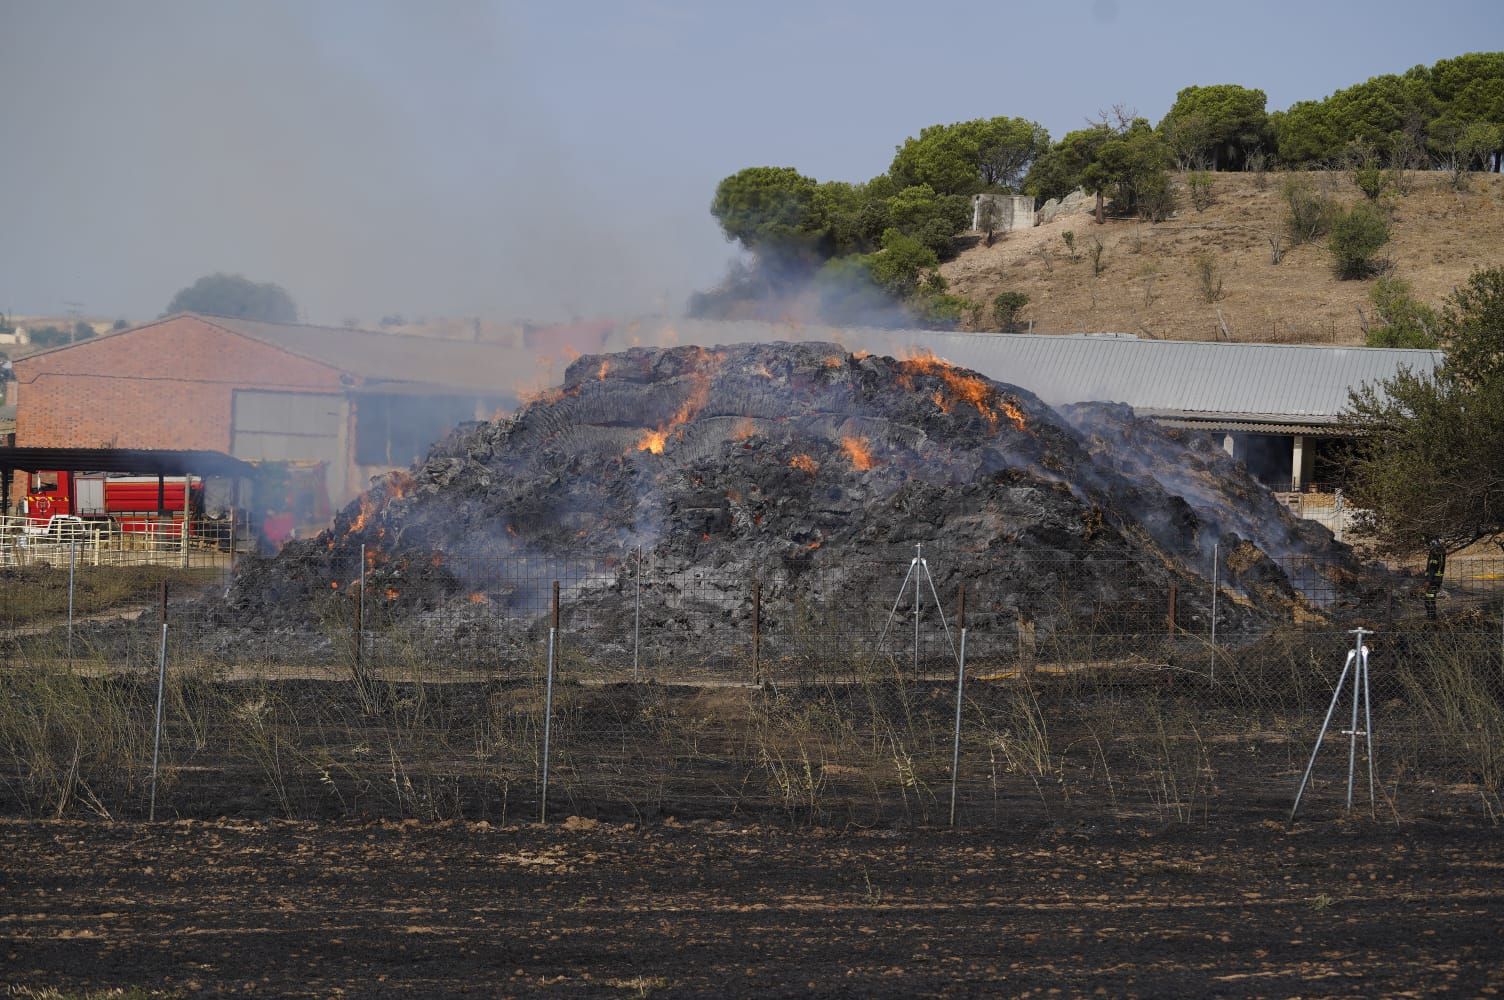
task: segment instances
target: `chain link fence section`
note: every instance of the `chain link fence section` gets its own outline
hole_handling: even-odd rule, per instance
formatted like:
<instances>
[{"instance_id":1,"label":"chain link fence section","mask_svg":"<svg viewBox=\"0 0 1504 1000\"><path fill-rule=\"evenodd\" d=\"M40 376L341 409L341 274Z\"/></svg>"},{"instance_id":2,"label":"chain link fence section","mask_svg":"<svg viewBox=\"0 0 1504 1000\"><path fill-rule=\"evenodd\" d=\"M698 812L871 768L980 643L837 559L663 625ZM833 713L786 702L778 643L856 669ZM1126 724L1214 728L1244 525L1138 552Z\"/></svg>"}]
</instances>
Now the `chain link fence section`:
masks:
<instances>
[{"instance_id":1,"label":"chain link fence section","mask_svg":"<svg viewBox=\"0 0 1504 1000\"><path fill-rule=\"evenodd\" d=\"M903 560L848 559L829 552L759 571L672 562L643 553L595 559L522 558L481 553L447 569L463 586L438 594L384 574L380 592L366 587L369 553L312 582L299 615L282 622L239 612L224 601L224 575L121 571L108 614L85 613L81 570L74 566L70 627L65 567L1 570L0 809L32 815L143 816L149 811L161 621L157 587L169 577L168 650L156 814L536 818L544 804L544 733L549 733L548 814L777 816L801 823L947 822L952 780L961 824L1130 817L1177 823L1279 819L1288 809L1358 623L1370 628L1376 815L1498 818L1504 759L1504 560L1452 560L1438 621L1428 621L1421 576L1400 572L1359 591L1334 562L1280 561L1300 600L1261 607L1263 596L1208 582L1224 553L1208 553L1206 574L1149 580L1132 564L974 557L925 550ZM1349 721L1341 702L1301 810L1327 814L1344 806ZM965 587L966 673L956 754L960 602ZM557 614L551 698L547 636Z\"/></svg>"}]
</instances>

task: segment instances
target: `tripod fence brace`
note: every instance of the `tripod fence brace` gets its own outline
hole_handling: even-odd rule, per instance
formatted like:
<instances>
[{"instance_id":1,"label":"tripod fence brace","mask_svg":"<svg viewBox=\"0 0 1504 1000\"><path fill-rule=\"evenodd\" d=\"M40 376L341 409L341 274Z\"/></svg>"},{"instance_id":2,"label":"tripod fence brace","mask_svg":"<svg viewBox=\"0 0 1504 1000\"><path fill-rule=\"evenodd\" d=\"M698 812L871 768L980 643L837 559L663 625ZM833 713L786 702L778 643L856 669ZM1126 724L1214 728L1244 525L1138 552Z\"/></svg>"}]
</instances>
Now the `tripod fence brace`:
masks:
<instances>
[{"instance_id":1,"label":"tripod fence brace","mask_svg":"<svg viewBox=\"0 0 1504 1000\"><path fill-rule=\"evenodd\" d=\"M1371 710L1368 704L1368 650L1362 639L1374 632L1360 627L1349 631L1355 636L1353 649L1348 652L1342 671L1333 690L1332 698L1292 806L1289 821L1293 823L1303 796L1309 784L1317 757L1345 687L1349 671L1353 673L1351 728L1342 734L1350 737L1346 806L1351 811L1356 764L1356 743L1358 735L1364 735L1367 745L1371 810L1376 808L1376 791L1373 767ZM1365 730L1358 730L1357 725L1360 698L1363 703Z\"/></svg>"}]
</instances>

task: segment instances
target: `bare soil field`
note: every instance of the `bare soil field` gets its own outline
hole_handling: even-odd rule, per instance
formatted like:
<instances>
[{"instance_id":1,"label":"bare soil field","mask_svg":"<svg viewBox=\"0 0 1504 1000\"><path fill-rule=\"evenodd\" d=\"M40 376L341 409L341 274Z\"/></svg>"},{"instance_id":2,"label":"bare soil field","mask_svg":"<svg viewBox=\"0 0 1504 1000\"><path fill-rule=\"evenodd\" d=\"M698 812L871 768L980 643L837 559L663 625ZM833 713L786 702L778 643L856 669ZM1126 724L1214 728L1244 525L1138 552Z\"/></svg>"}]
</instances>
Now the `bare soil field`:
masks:
<instances>
[{"instance_id":1,"label":"bare soil field","mask_svg":"<svg viewBox=\"0 0 1504 1000\"><path fill-rule=\"evenodd\" d=\"M136 988L153 997L240 994L303 996L555 995L617 997L724 995L1484 996L1504 988L1496 950L1504 925L1504 892L1498 834L1489 828L1317 823L1287 831L1273 822L1232 831L1170 827L1021 826L985 832L806 830L707 822L613 825L571 818L558 825L184 821L163 824L0 821L0 979L15 995Z\"/></svg>"},{"instance_id":2,"label":"bare soil field","mask_svg":"<svg viewBox=\"0 0 1504 1000\"><path fill-rule=\"evenodd\" d=\"M985 329L990 329L992 299L1001 291L1023 292L1031 301L1021 315L1038 333L1121 332L1162 339L1205 340L1231 339L1239 341L1350 345L1364 342L1359 308L1374 322L1368 295L1373 281L1339 281L1323 245L1283 246L1287 252L1279 265L1271 262L1269 235L1282 233L1285 205L1280 186L1290 174L1272 173L1263 179L1247 173L1215 173L1211 205L1198 212L1185 194L1185 175L1174 175L1181 206L1174 217L1162 223L1110 218L1098 227L1090 214L1063 215L1044 225L999 237L991 248L977 243L940 268L955 293L986 305ZM1410 172L1408 193L1383 196L1392 221L1392 242L1380 252L1394 264L1390 273L1411 283L1416 298L1436 305L1476 267L1495 266L1504 256L1504 175L1473 174L1465 191L1453 191L1440 172ZM1316 191L1346 207L1362 199L1348 170L1302 173ZM1197 271L1198 257L1210 258L1222 290L1217 301L1206 301ZM1094 239L1103 243L1100 273L1093 263ZM1062 236L1074 232L1074 260Z\"/></svg>"}]
</instances>

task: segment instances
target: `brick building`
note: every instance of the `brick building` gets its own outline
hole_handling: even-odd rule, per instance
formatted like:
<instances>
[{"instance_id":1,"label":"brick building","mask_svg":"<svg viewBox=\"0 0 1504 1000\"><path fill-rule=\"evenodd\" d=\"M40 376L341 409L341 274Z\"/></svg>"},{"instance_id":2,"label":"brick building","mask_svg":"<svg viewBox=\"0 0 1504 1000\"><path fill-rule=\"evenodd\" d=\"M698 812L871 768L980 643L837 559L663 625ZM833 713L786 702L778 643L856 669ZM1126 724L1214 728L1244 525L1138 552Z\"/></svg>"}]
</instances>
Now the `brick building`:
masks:
<instances>
[{"instance_id":1,"label":"brick building","mask_svg":"<svg viewBox=\"0 0 1504 1000\"><path fill-rule=\"evenodd\" d=\"M339 505L358 494L372 476L411 463L437 438L461 421L487 418L516 404L513 387L525 376L529 358L502 345L298 325L281 325L180 313L133 328L34 355L15 362L16 446L189 450L219 452L252 462L281 462L320 470L329 499Z\"/></svg>"}]
</instances>

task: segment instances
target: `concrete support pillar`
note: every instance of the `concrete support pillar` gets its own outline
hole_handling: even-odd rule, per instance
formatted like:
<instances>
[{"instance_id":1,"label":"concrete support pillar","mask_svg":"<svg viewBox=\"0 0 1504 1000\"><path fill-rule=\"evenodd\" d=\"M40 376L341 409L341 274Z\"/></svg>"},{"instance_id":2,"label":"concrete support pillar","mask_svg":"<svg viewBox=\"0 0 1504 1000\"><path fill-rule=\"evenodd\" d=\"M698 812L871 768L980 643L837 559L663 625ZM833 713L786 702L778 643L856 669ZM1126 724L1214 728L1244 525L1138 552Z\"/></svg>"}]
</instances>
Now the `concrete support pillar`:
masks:
<instances>
[{"instance_id":1,"label":"concrete support pillar","mask_svg":"<svg viewBox=\"0 0 1504 1000\"><path fill-rule=\"evenodd\" d=\"M1299 491L1312 480L1314 466L1314 441L1309 440L1303 435L1295 435L1293 438L1291 470L1292 489Z\"/></svg>"},{"instance_id":2,"label":"concrete support pillar","mask_svg":"<svg viewBox=\"0 0 1504 1000\"><path fill-rule=\"evenodd\" d=\"M1234 436L1230 431L1224 434L1222 441L1222 449L1231 457L1236 459L1236 441Z\"/></svg>"}]
</instances>

